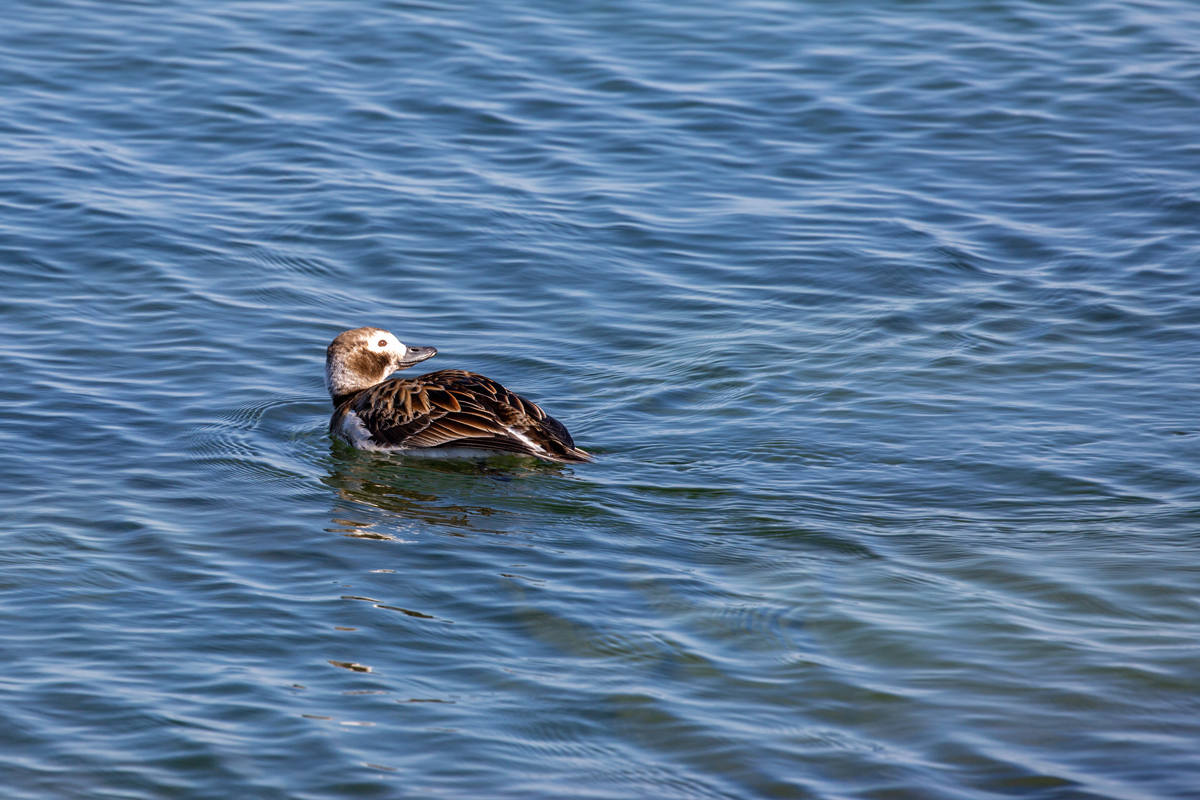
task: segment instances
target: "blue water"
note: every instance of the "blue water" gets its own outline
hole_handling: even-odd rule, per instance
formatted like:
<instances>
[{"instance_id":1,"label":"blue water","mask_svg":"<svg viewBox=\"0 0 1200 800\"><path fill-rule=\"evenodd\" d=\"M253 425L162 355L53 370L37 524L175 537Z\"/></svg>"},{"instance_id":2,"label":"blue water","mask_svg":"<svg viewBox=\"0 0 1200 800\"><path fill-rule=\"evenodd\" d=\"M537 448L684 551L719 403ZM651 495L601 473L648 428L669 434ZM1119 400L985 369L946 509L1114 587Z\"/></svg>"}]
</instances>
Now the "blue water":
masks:
<instances>
[{"instance_id":1,"label":"blue water","mask_svg":"<svg viewBox=\"0 0 1200 800\"><path fill-rule=\"evenodd\" d=\"M0 32L0 779L4 798L914 798L1196 798L1200 780L1200 8L1189 2L673 2L213 1L41 0L6 4ZM328 439L323 349L337 332L366 324L440 351L424 368L478 370L545 406L597 460L570 469L517 460L428 462L356 452Z\"/></svg>"}]
</instances>

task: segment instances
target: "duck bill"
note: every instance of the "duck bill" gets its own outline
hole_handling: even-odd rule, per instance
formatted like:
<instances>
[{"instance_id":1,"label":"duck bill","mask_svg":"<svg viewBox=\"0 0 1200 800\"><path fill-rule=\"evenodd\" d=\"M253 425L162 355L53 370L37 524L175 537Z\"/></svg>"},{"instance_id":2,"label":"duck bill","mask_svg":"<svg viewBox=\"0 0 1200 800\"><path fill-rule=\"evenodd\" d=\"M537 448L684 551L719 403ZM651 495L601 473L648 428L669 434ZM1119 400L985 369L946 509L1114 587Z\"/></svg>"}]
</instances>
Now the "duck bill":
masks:
<instances>
[{"instance_id":1,"label":"duck bill","mask_svg":"<svg viewBox=\"0 0 1200 800\"><path fill-rule=\"evenodd\" d=\"M404 369L431 358L437 354L437 350L433 347L411 346L406 346L406 353L403 359L399 362L398 369Z\"/></svg>"}]
</instances>

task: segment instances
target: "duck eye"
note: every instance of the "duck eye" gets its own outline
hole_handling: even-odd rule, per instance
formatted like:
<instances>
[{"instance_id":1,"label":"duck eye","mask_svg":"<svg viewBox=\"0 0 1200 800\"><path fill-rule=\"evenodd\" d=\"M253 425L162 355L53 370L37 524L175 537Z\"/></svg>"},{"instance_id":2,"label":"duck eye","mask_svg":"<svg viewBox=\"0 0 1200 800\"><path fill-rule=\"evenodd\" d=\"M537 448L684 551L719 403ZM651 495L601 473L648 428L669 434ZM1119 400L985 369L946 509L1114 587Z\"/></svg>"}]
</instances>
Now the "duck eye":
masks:
<instances>
[{"instance_id":1,"label":"duck eye","mask_svg":"<svg viewBox=\"0 0 1200 800\"><path fill-rule=\"evenodd\" d=\"M378 342L378 346L382 348L385 347L387 343L386 340L381 340Z\"/></svg>"}]
</instances>

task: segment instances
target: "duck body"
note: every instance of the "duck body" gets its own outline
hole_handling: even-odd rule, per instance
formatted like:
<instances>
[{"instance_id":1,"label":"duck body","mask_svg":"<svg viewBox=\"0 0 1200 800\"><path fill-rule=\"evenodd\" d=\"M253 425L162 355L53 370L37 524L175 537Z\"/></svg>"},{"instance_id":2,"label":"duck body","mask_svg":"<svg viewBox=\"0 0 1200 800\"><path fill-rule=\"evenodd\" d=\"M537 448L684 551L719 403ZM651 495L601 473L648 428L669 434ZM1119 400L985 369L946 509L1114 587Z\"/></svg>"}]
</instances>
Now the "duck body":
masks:
<instances>
[{"instance_id":1,"label":"duck body","mask_svg":"<svg viewBox=\"0 0 1200 800\"><path fill-rule=\"evenodd\" d=\"M359 449L447 457L481 457L494 454L527 455L560 463L586 463L592 459L588 453L576 447L564 424L545 413L540 407L481 374L452 369L437 371L409 379L387 377L398 369L404 369L437 354L435 348L407 347L381 328L360 328L340 334L327 349L326 384L335 406L330 423L331 435Z\"/></svg>"}]
</instances>

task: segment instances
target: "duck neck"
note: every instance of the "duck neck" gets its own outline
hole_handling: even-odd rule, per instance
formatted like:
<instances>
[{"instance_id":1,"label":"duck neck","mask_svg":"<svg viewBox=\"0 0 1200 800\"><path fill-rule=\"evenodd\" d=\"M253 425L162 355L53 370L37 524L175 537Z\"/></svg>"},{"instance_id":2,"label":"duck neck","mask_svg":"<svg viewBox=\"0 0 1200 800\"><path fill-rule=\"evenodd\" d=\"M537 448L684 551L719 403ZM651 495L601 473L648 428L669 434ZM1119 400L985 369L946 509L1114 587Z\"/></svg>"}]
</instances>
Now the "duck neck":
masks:
<instances>
[{"instance_id":1,"label":"duck neck","mask_svg":"<svg viewBox=\"0 0 1200 800\"><path fill-rule=\"evenodd\" d=\"M335 408L339 408L349 402L362 393L366 389L356 389L354 390L338 394L332 396L332 401Z\"/></svg>"},{"instance_id":2,"label":"duck neck","mask_svg":"<svg viewBox=\"0 0 1200 800\"><path fill-rule=\"evenodd\" d=\"M376 385L386 379L392 367L390 360L368 357L347 363L341 358L327 358L325 374L325 385L330 396L334 399L335 405L339 405L339 398L344 399Z\"/></svg>"}]
</instances>

